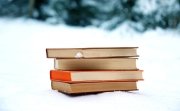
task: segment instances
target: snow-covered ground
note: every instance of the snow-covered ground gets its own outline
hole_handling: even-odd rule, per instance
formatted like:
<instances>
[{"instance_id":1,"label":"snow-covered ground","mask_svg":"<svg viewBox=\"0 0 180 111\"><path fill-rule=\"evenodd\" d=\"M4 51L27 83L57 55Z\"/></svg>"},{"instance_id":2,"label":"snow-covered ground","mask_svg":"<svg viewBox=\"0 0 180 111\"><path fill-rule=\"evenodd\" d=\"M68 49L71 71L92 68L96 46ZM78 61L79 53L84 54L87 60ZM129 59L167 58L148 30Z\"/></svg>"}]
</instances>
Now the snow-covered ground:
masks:
<instances>
[{"instance_id":1,"label":"snow-covered ground","mask_svg":"<svg viewBox=\"0 0 180 111\"><path fill-rule=\"evenodd\" d=\"M16 20L12 20L0 19L0 111L73 111L97 111L95 110L107 111L180 111L180 36L180 32L175 31L158 29L146 32L141 34L134 31L128 27L127 23L123 24L119 29L110 32L94 28L95 27L82 28L78 28L61 25L54 26L31 20L20 19ZM104 47L113 46L139 46L138 53L140 57L138 61L138 67L144 70L144 81L138 82L139 91L124 92L119 91L77 96L69 96L50 89L49 69L53 69L53 60L46 58L45 48L54 47L95 47L99 46Z\"/></svg>"}]
</instances>

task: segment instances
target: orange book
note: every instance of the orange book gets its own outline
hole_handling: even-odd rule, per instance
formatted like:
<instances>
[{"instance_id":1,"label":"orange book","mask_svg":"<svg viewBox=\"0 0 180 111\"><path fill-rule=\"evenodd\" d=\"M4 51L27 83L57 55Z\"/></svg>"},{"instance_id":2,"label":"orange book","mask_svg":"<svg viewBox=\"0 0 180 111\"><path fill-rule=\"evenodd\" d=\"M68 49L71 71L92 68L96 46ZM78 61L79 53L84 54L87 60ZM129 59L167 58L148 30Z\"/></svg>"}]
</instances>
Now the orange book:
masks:
<instances>
[{"instance_id":1,"label":"orange book","mask_svg":"<svg viewBox=\"0 0 180 111\"><path fill-rule=\"evenodd\" d=\"M143 80L142 73L143 72L142 70L128 71L121 71L123 70L119 71L69 71L55 70L51 70L50 73L50 79L54 81L72 82L90 82L107 81L134 81Z\"/></svg>"}]
</instances>

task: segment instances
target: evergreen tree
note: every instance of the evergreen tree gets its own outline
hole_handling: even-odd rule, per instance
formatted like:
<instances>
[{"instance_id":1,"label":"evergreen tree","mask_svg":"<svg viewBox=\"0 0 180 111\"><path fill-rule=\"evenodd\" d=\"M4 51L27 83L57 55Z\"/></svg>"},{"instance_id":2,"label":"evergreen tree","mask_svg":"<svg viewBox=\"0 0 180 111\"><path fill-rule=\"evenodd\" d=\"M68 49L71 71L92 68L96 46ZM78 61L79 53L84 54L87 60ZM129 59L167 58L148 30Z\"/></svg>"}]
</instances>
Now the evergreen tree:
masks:
<instances>
[{"instance_id":1,"label":"evergreen tree","mask_svg":"<svg viewBox=\"0 0 180 111\"><path fill-rule=\"evenodd\" d=\"M30 17L40 20L45 21L51 18L55 19L56 23L64 23L68 25L77 26L83 26L94 25L94 26L106 28L111 30L116 28L122 23L128 21L131 23L130 25L139 31L144 31L150 29L155 29L156 27L160 27L165 29L170 28L180 28L180 0L0 0L0 16L17 17L30 15Z\"/></svg>"},{"instance_id":2,"label":"evergreen tree","mask_svg":"<svg viewBox=\"0 0 180 111\"><path fill-rule=\"evenodd\" d=\"M27 9L28 5L28 0L0 0L0 16L6 16L13 17L17 17L25 15L29 14L28 13L28 7Z\"/></svg>"},{"instance_id":3,"label":"evergreen tree","mask_svg":"<svg viewBox=\"0 0 180 111\"><path fill-rule=\"evenodd\" d=\"M49 16L49 15L46 9L47 7L45 6L48 6L49 0L29 0L29 5L30 3L29 10L30 15L29 13L30 17L31 17L35 18L39 20L43 20L43 21L47 19Z\"/></svg>"}]
</instances>

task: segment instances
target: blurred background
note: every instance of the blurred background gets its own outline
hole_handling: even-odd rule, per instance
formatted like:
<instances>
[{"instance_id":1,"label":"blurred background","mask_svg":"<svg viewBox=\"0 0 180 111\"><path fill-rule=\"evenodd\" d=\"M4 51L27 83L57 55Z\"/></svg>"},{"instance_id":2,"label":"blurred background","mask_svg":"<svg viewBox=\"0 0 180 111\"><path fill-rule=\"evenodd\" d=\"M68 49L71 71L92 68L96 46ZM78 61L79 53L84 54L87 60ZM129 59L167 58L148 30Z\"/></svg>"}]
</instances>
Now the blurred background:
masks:
<instances>
[{"instance_id":1,"label":"blurred background","mask_svg":"<svg viewBox=\"0 0 180 111\"><path fill-rule=\"evenodd\" d=\"M100 110L107 111L180 111L179 102L180 104L180 67L180 50L180 0L0 0L0 111L59 111L59 109L67 111L85 111L83 110L92 111ZM120 91L103 93L95 95L88 95L77 97L70 97L51 89L49 71L50 69L54 69L53 64L53 60L46 58L46 48L65 48L88 47L120 47L123 46L138 46L138 54L140 56L137 62L138 68L144 70L143 75L144 81L138 82L138 86L139 90L134 92L124 92Z\"/></svg>"},{"instance_id":2,"label":"blurred background","mask_svg":"<svg viewBox=\"0 0 180 111\"><path fill-rule=\"evenodd\" d=\"M165 29L180 29L180 0L0 0L0 17L10 18L12 19L21 17L26 18L30 18L49 23L54 25L61 24L66 24L72 26L84 27L89 26L93 26L109 30L115 29L123 23L125 22L137 31L142 32L146 31L149 29L155 29L158 27Z\"/></svg>"}]
</instances>

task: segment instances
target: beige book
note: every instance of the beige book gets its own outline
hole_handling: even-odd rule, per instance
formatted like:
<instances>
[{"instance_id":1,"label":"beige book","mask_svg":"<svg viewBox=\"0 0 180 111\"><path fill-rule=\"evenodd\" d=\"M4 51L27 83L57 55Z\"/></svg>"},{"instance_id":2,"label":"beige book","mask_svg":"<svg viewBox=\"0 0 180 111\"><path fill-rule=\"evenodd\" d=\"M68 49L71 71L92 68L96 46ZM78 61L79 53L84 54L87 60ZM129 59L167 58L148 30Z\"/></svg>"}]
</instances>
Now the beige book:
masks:
<instances>
[{"instance_id":1,"label":"beige book","mask_svg":"<svg viewBox=\"0 0 180 111\"><path fill-rule=\"evenodd\" d=\"M116 91L120 90L125 91L137 90L137 86L136 82L104 82L88 83L67 83L56 81L51 81L51 86L53 90L57 90L68 94L85 93L96 92L101 92Z\"/></svg>"},{"instance_id":2,"label":"beige book","mask_svg":"<svg viewBox=\"0 0 180 111\"><path fill-rule=\"evenodd\" d=\"M134 81L143 80L142 74L142 70L132 71L69 71L55 70L51 70L50 73L50 79L55 81L72 82L85 82L89 81L87 82L102 81Z\"/></svg>"},{"instance_id":3,"label":"beige book","mask_svg":"<svg viewBox=\"0 0 180 111\"><path fill-rule=\"evenodd\" d=\"M136 58L102 58L94 59L96 58L93 58L89 59L55 59L54 62L54 67L55 69L66 70L137 70L136 63Z\"/></svg>"},{"instance_id":4,"label":"beige book","mask_svg":"<svg viewBox=\"0 0 180 111\"><path fill-rule=\"evenodd\" d=\"M95 48L95 47L93 48L48 48L46 49L46 53L48 58L97 58L101 57L99 58L106 57L138 57L137 52L137 48L139 47L99 47Z\"/></svg>"}]
</instances>

